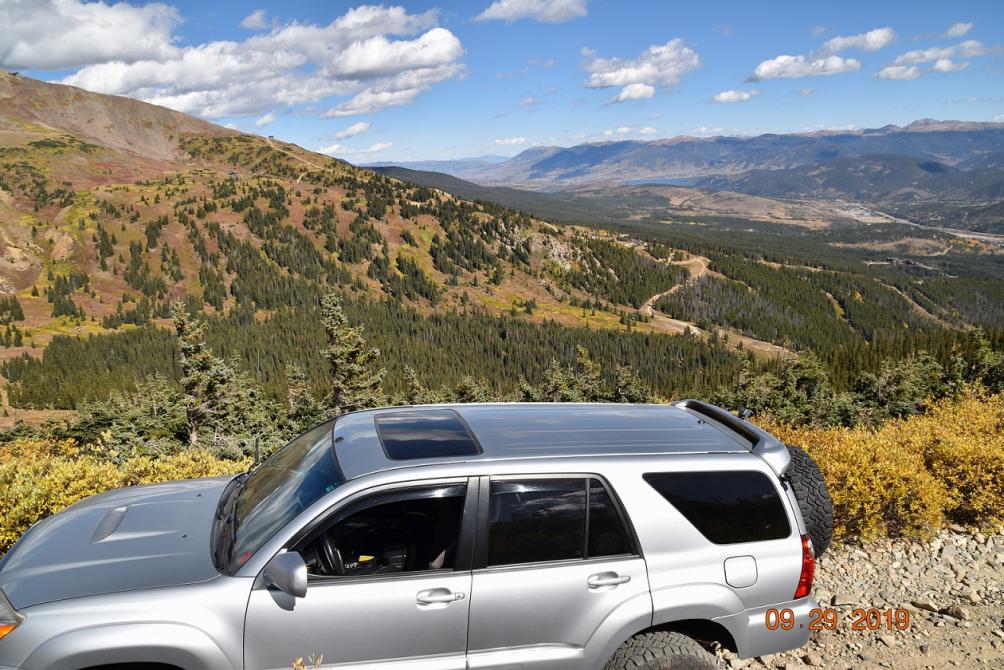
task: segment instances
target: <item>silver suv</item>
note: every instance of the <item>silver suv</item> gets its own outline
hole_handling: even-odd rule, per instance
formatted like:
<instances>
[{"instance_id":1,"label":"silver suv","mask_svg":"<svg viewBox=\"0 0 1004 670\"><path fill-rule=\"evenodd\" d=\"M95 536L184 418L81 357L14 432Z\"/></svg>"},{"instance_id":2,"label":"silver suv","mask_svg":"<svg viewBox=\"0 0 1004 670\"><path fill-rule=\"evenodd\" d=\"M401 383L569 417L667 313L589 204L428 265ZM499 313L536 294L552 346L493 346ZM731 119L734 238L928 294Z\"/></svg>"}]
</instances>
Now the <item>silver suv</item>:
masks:
<instances>
[{"instance_id":1,"label":"silver suv","mask_svg":"<svg viewBox=\"0 0 1004 670\"><path fill-rule=\"evenodd\" d=\"M807 641L814 559L794 488L785 478L792 457L783 443L723 410L693 400L671 405L522 404L450 405L378 409L348 414L306 432L248 474L124 489L92 497L32 526L0 563L0 670L289 668L298 657L342 670L379 668L448 669L716 668L709 646L717 642L747 657L796 648ZM768 609L792 610L790 631L764 625Z\"/></svg>"}]
</instances>

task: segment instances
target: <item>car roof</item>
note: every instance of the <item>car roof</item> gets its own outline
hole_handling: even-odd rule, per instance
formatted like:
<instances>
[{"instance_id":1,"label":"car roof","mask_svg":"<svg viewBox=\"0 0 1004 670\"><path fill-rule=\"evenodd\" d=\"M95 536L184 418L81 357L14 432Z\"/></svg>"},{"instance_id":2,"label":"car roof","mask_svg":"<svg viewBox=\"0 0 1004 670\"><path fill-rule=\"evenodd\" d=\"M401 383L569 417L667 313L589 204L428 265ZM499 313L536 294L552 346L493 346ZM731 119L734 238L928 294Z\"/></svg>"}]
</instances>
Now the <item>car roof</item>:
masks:
<instances>
[{"instance_id":1,"label":"car roof","mask_svg":"<svg viewBox=\"0 0 1004 670\"><path fill-rule=\"evenodd\" d=\"M382 408L349 413L338 418L333 429L335 455L344 476L349 479L396 468L448 463L573 457L713 453L750 453L751 443L706 417L673 405L656 405L596 403L491 403L487 404L448 404ZM377 429L379 417L405 414L420 417L423 412L442 416L444 410L456 413L475 440L470 452L452 456L414 457L402 461L389 458ZM414 440L423 440L421 428L414 430Z\"/></svg>"}]
</instances>

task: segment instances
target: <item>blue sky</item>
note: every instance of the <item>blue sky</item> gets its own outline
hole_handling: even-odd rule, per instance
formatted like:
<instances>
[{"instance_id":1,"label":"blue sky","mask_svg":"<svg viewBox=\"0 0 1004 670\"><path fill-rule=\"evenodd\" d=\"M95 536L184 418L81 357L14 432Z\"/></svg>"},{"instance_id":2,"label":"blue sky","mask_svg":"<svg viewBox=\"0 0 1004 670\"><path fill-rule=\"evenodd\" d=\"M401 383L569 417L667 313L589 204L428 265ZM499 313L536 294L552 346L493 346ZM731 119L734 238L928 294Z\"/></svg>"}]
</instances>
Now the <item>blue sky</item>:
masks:
<instances>
[{"instance_id":1,"label":"blue sky","mask_svg":"<svg viewBox=\"0 0 1004 670\"><path fill-rule=\"evenodd\" d=\"M270 134L353 161L439 159L488 154L512 155L531 146L622 139L653 139L684 134L749 134L905 124L920 118L1004 121L1004 2L769 2L618 2L597 0L471 0L467 2L412 2L372 6L341 2L234 2L96 3L77 0L0 0L0 65L40 78L145 99L248 131Z\"/></svg>"}]
</instances>

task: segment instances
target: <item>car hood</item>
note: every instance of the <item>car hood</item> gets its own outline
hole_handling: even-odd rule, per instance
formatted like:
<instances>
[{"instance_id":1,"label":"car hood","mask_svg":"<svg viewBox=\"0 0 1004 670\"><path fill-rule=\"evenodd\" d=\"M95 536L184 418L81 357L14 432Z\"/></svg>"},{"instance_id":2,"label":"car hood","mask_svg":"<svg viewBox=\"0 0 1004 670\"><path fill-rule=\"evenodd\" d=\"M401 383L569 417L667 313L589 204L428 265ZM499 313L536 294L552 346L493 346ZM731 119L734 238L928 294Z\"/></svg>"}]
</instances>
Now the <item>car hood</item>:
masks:
<instances>
[{"instance_id":1,"label":"car hood","mask_svg":"<svg viewBox=\"0 0 1004 670\"><path fill-rule=\"evenodd\" d=\"M0 564L0 586L16 609L56 600L205 581L218 575L211 558L210 535L218 501L231 477L173 482L115 490L88 498L34 525L14 546Z\"/></svg>"}]
</instances>

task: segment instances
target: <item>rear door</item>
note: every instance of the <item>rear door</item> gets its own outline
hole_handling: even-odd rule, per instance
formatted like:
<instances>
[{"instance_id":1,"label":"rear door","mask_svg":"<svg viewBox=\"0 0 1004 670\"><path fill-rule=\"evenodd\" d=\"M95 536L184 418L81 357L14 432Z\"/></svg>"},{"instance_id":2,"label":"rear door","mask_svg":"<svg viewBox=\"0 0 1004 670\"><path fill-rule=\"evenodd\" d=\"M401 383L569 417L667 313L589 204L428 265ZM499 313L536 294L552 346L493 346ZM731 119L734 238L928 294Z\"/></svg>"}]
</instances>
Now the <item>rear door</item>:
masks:
<instances>
[{"instance_id":1,"label":"rear door","mask_svg":"<svg viewBox=\"0 0 1004 670\"><path fill-rule=\"evenodd\" d=\"M637 545L614 497L598 477L579 475L556 476L483 477L470 611L468 662L470 668L582 669L594 644L613 627L619 630L625 620L650 621L651 606L645 562L635 549Z\"/></svg>"}]
</instances>

